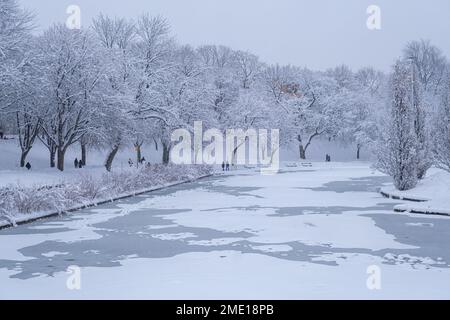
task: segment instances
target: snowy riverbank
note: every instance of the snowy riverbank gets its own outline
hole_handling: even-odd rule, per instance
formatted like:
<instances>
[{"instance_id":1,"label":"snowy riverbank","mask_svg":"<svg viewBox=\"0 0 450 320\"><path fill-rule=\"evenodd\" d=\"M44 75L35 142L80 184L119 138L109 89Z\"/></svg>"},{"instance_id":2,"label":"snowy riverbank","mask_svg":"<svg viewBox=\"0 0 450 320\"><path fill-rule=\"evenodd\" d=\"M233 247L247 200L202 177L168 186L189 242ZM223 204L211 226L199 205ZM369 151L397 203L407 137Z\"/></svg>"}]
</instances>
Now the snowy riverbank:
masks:
<instances>
[{"instance_id":1,"label":"snowy riverbank","mask_svg":"<svg viewBox=\"0 0 450 320\"><path fill-rule=\"evenodd\" d=\"M98 177L84 173L77 178L74 177L71 181L62 181L56 185L36 184L32 186L24 187L17 184L0 188L0 227L10 226L30 220L56 215L65 212L72 211L139 194L181 183L187 182L213 174L213 168L208 166L197 166L153 165L146 168L109 173L105 173Z\"/></svg>"},{"instance_id":2,"label":"snowy riverbank","mask_svg":"<svg viewBox=\"0 0 450 320\"><path fill-rule=\"evenodd\" d=\"M446 172L442 170L433 168L429 172L427 176L424 180L420 181L417 187L411 190L405 191L398 191L393 186L385 187L381 189L382 194L391 198L403 200L407 200L409 202L395 206L395 210L399 212L405 212L429 214L450 215L450 173Z\"/></svg>"}]
</instances>

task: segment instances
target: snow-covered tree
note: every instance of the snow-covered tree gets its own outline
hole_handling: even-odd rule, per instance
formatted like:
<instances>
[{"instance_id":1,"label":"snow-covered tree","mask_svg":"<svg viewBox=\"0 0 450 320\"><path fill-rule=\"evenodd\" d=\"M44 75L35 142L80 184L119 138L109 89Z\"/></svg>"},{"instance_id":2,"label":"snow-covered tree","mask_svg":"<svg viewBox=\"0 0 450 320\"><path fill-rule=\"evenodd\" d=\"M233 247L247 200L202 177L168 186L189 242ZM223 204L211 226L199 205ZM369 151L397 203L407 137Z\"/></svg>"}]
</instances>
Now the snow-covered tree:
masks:
<instances>
[{"instance_id":1,"label":"snow-covered tree","mask_svg":"<svg viewBox=\"0 0 450 320\"><path fill-rule=\"evenodd\" d=\"M2 0L0 3L0 80L5 82L13 80L14 70L22 63L24 44L26 41L30 39L30 32L33 27L33 16L27 11L22 9L17 0Z\"/></svg>"},{"instance_id":2,"label":"snow-covered tree","mask_svg":"<svg viewBox=\"0 0 450 320\"><path fill-rule=\"evenodd\" d=\"M171 61L168 59L174 47L174 42L170 37L170 27L167 21L161 17L152 17L147 14L143 14L137 21L136 28L136 35L137 41L133 51L138 61L135 71L137 79L134 85L135 95L135 107L132 113L137 125L133 128L135 132L134 146L136 151L136 156L139 160L142 150L142 146L146 140L150 140L150 137L145 133L153 130L147 127L159 122L166 123L168 118L173 117L170 110L165 108L161 101L158 92L158 87L165 76L167 70L171 68Z\"/></svg>"},{"instance_id":3,"label":"snow-covered tree","mask_svg":"<svg viewBox=\"0 0 450 320\"><path fill-rule=\"evenodd\" d=\"M26 84L21 74L21 69L25 68L29 62L31 57L30 52L31 31L33 26L33 16L27 11L22 9L17 0L2 0L0 3L0 125L6 126L8 122L12 121L17 111L17 105L23 98L27 98L26 94L26 90L22 90Z\"/></svg>"},{"instance_id":4,"label":"snow-covered tree","mask_svg":"<svg viewBox=\"0 0 450 320\"><path fill-rule=\"evenodd\" d=\"M102 44L102 63L105 70L105 75L108 80L103 89L103 102L100 106L99 112L96 115L96 122L99 126L100 130L96 130L94 144L100 147L107 148L108 152L105 160L105 167L107 171L111 171L114 160L120 148L129 142L134 123L131 113L135 110L134 89L136 82L135 70L138 60L132 53L133 42L136 36L135 24L131 21L126 20L122 18L113 18L102 15L93 20L93 29L96 35L96 39ZM114 126L110 125L114 122Z\"/></svg>"},{"instance_id":5,"label":"snow-covered tree","mask_svg":"<svg viewBox=\"0 0 450 320\"><path fill-rule=\"evenodd\" d=\"M14 105L10 109L15 115L15 120L20 149L21 149L20 163L20 167L25 168L27 156L33 147L34 143L37 139L40 129L41 123L40 114L43 98L39 88L40 80L39 82L40 75L37 69L34 61L30 58L22 65L18 68L20 81L16 85L16 89L13 94L15 101Z\"/></svg>"},{"instance_id":6,"label":"snow-covered tree","mask_svg":"<svg viewBox=\"0 0 450 320\"><path fill-rule=\"evenodd\" d=\"M37 79L39 76L36 72L34 65L32 48L33 40L30 32L32 28L33 16L28 12L22 9L16 0L2 0L0 3L0 126L7 120L15 124L15 131L18 135L19 145L21 150L20 163L21 168L25 166L27 156L33 146L39 131L39 121L37 117L38 112L36 100L39 99L39 91Z\"/></svg>"},{"instance_id":7,"label":"snow-covered tree","mask_svg":"<svg viewBox=\"0 0 450 320\"><path fill-rule=\"evenodd\" d=\"M355 76L355 80L358 88L366 93L375 98L380 98L385 92L385 80L386 76L380 71L378 71L371 67L363 67L356 72Z\"/></svg>"},{"instance_id":8,"label":"snow-covered tree","mask_svg":"<svg viewBox=\"0 0 450 320\"><path fill-rule=\"evenodd\" d=\"M417 73L417 79L422 86L424 91L436 94L442 79L445 68L446 60L440 49L430 43L430 41L424 39L417 41L412 41L407 44L404 50L403 55L406 60L410 60L413 63Z\"/></svg>"},{"instance_id":9,"label":"snow-covered tree","mask_svg":"<svg viewBox=\"0 0 450 320\"><path fill-rule=\"evenodd\" d=\"M402 190L408 190L414 188L418 182L417 167L417 158L416 153L417 141L414 129L414 113L413 106L411 102L411 71L407 63L400 61L396 62L390 82L391 108L390 118L389 115L386 120L387 126L383 139L381 139L378 154L377 168L381 171L391 176L397 189Z\"/></svg>"},{"instance_id":10,"label":"snow-covered tree","mask_svg":"<svg viewBox=\"0 0 450 320\"><path fill-rule=\"evenodd\" d=\"M268 95L273 101L274 104L278 104L282 103L285 97L296 97L299 93L298 75L296 69L290 66L282 66L278 65L272 65L267 67L262 74L262 79L263 85Z\"/></svg>"},{"instance_id":11,"label":"snow-covered tree","mask_svg":"<svg viewBox=\"0 0 450 320\"><path fill-rule=\"evenodd\" d=\"M337 138L346 144L351 144L356 146L356 159L359 160L361 156L361 150L365 147L370 147L377 137L377 127L375 119L373 115L371 102L370 98L358 91L354 92L346 91L340 97L343 110L343 121L341 122L341 126L337 131Z\"/></svg>"},{"instance_id":12,"label":"snow-covered tree","mask_svg":"<svg viewBox=\"0 0 450 320\"><path fill-rule=\"evenodd\" d=\"M450 71L447 66L446 70L443 85L444 90L442 90L438 111L434 118L433 124L435 129L433 131L433 149L435 157L435 162L438 167L447 171L450 172L450 75Z\"/></svg>"},{"instance_id":13,"label":"snow-covered tree","mask_svg":"<svg viewBox=\"0 0 450 320\"><path fill-rule=\"evenodd\" d=\"M45 112L41 113L41 127L46 137L56 149L57 157L57 169L64 171L64 157L68 148L79 141L92 130L96 129L96 124L91 121L96 112L96 107L101 99L96 89L102 78L102 72L99 61L100 57L96 54L95 43L90 33L84 30L71 30L62 25L55 25L45 32L39 39L38 54L40 58L41 78L47 99Z\"/></svg>"},{"instance_id":14,"label":"snow-covered tree","mask_svg":"<svg viewBox=\"0 0 450 320\"><path fill-rule=\"evenodd\" d=\"M159 126L157 136L161 143L163 150L163 163L168 165L170 152L172 147L171 136L172 131L176 129L184 128L192 132L195 121L202 121L205 126L216 126L214 111L214 92L207 80L207 73L196 51L189 46L176 46L173 50L169 58L171 62L170 66L159 78L155 83L154 90L155 95L159 104L159 108L168 111L168 116L165 122L160 121L156 124Z\"/></svg>"},{"instance_id":15,"label":"snow-covered tree","mask_svg":"<svg viewBox=\"0 0 450 320\"><path fill-rule=\"evenodd\" d=\"M350 90L346 90L344 122L339 134L341 139L345 142L349 142L355 145L356 149L356 159L360 159L361 155L361 150L365 147L368 151L372 151L374 144L380 135L379 118L384 110L382 102L385 100L385 92L386 90L384 82L385 77L383 73L376 70L370 67L366 67L357 71L354 76L354 82Z\"/></svg>"},{"instance_id":16,"label":"snow-covered tree","mask_svg":"<svg viewBox=\"0 0 450 320\"><path fill-rule=\"evenodd\" d=\"M237 73L242 89L250 89L257 80L261 73L262 69L262 65L259 61L257 56L248 52L236 51L233 57L235 65L236 65Z\"/></svg>"},{"instance_id":17,"label":"snow-covered tree","mask_svg":"<svg viewBox=\"0 0 450 320\"><path fill-rule=\"evenodd\" d=\"M412 110L413 114L414 132L416 140L416 150L417 172L418 179L423 179L425 176L427 171L432 165L432 154L430 148L430 141L427 117L424 104L422 91L417 78L415 65L413 63L411 73L411 84L410 91Z\"/></svg>"},{"instance_id":18,"label":"snow-covered tree","mask_svg":"<svg viewBox=\"0 0 450 320\"><path fill-rule=\"evenodd\" d=\"M228 47L224 46L208 45L198 47L197 52L202 62L205 66L212 67L220 69L225 69L233 64L233 58L234 52Z\"/></svg>"},{"instance_id":19,"label":"snow-covered tree","mask_svg":"<svg viewBox=\"0 0 450 320\"><path fill-rule=\"evenodd\" d=\"M341 65L327 71L326 75L334 79L340 88L344 88L348 90L354 89L357 84L355 80L355 76L350 68L346 65Z\"/></svg>"},{"instance_id":20,"label":"snow-covered tree","mask_svg":"<svg viewBox=\"0 0 450 320\"><path fill-rule=\"evenodd\" d=\"M346 102L343 97L342 92L335 80L321 73L314 73L304 70L302 76L300 91L302 93L300 96L296 95L294 99L288 100L289 108L293 114L294 124L296 128L296 138L299 145L299 153L301 159L306 159L308 149L315 139L322 136L326 136L331 139L337 136L342 127L344 107Z\"/></svg>"},{"instance_id":21,"label":"snow-covered tree","mask_svg":"<svg viewBox=\"0 0 450 320\"><path fill-rule=\"evenodd\" d=\"M417 137L417 168L418 178L422 179L433 163L431 148L431 135L433 130L433 125L432 120L438 111L438 107L441 103L439 95L443 90L443 85L446 68L446 59L441 50L424 39L419 41L413 41L407 44L404 50L404 59L411 64L412 80L411 92L414 108L414 130Z\"/></svg>"}]
</instances>

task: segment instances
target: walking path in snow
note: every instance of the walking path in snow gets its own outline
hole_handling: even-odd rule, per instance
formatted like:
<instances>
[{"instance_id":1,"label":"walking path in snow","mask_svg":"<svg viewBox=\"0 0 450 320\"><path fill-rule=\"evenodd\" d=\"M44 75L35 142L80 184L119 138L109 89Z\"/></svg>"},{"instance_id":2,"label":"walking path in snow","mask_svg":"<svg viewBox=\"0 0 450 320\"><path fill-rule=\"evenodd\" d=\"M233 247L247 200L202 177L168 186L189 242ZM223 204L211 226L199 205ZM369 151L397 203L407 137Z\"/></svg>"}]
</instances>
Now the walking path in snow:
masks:
<instances>
[{"instance_id":1,"label":"walking path in snow","mask_svg":"<svg viewBox=\"0 0 450 320\"><path fill-rule=\"evenodd\" d=\"M409 298L450 298L450 218L394 213L392 208L402 201L383 198L377 191L388 182L388 178L370 169L368 164L350 163L346 164L315 164L310 168L285 168L276 176L264 176L251 170L234 173L168 189L61 217L0 231L0 298L56 298L60 299L97 298L206 299L246 299L359 298L378 299ZM66 270L72 266L80 267L81 290L69 290L66 281L74 278Z\"/></svg>"}]
</instances>

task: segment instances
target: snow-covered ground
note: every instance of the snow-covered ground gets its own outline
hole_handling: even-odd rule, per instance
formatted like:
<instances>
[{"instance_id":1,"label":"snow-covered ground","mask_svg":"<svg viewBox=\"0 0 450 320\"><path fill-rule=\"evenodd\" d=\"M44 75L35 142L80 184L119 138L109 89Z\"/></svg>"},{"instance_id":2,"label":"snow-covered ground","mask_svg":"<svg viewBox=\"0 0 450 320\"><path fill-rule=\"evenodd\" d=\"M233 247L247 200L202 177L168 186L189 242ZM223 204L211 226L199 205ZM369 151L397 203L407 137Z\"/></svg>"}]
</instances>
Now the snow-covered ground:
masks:
<instances>
[{"instance_id":1,"label":"snow-covered ground","mask_svg":"<svg viewBox=\"0 0 450 320\"><path fill-rule=\"evenodd\" d=\"M51 184L51 185L61 183L61 181L68 181L81 173L85 173L98 178L105 170L103 165L106 157L106 151L94 150L89 150L88 155L88 165L80 171L80 169L75 169L73 163L75 158L80 159L80 149L79 145L75 145L68 149L65 160L65 172L60 172L53 168L49 168L49 158L47 149L38 140L26 159L32 166L31 172L25 169L19 168L20 150L17 139L0 140L0 187L18 183L24 186ZM349 161L355 158L355 150L351 147L346 147L333 142L317 140L313 143L308 151L308 161L324 161L326 152L331 155L333 161ZM134 148L130 147L122 149L117 155L114 164L114 169L122 171L128 169L128 159L131 158L134 162L135 156ZM157 151L154 144L143 144L143 156L148 161L152 163L160 163L162 155L160 147ZM295 143L289 147L282 149L281 156L282 160L290 161L298 158L298 148ZM363 158L367 157L363 149Z\"/></svg>"},{"instance_id":2,"label":"snow-covered ground","mask_svg":"<svg viewBox=\"0 0 450 320\"><path fill-rule=\"evenodd\" d=\"M404 198L421 201L422 202L409 202L396 206L396 209L402 210L423 212L426 213L444 213L450 215L450 173L435 168L433 168L428 171L426 178L419 182L417 187L408 191L398 191L392 186L382 188L383 192L392 196L403 199Z\"/></svg>"},{"instance_id":3,"label":"snow-covered ground","mask_svg":"<svg viewBox=\"0 0 450 320\"><path fill-rule=\"evenodd\" d=\"M276 176L264 176L253 170L240 171L79 212L69 216L34 223L16 228L0 231L0 298L39 298L78 299L82 298L227 299L279 299L324 298L389 299L408 298L417 299L450 299L450 222L449 218L395 213L391 210L399 201L384 198L376 191L390 183L390 179L371 169L368 163L314 163L312 168L299 167L285 168ZM70 290L74 284L80 284L80 290Z\"/></svg>"},{"instance_id":4,"label":"snow-covered ground","mask_svg":"<svg viewBox=\"0 0 450 320\"><path fill-rule=\"evenodd\" d=\"M61 181L67 181L83 173L96 177L105 172L104 161L105 161L107 152L103 150L88 150L88 165L81 170L74 168L74 163L75 158L81 159L81 153L79 145L75 145L68 149L65 159L65 172L60 172L54 168L49 168L49 157L48 152L44 145L37 141L27 157L27 161L33 166L31 171L19 167L20 151L17 139L12 139L8 140L0 140L0 187L18 183L25 186L49 184L51 185L61 183ZM135 161L135 154L134 149L130 147L120 151L116 157L114 164L114 168L118 170L126 170L128 167L128 159L130 158ZM161 163L161 152L155 150L155 146L151 144L143 147L143 157L152 163Z\"/></svg>"}]
</instances>

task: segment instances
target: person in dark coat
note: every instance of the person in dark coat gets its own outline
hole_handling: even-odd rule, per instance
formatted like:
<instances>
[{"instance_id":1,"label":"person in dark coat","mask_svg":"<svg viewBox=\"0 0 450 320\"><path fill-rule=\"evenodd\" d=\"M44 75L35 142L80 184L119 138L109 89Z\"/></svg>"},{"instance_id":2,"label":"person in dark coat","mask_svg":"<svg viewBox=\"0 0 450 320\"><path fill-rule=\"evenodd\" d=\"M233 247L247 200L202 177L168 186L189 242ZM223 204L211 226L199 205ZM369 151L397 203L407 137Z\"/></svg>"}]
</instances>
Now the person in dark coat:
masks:
<instances>
[{"instance_id":1,"label":"person in dark coat","mask_svg":"<svg viewBox=\"0 0 450 320\"><path fill-rule=\"evenodd\" d=\"M228 161L226 164L226 171L230 171L230 165Z\"/></svg>"},{"instance_id":2,"label":"person in dark coat","mask_svg":"<svg viewBox=\"0 0 450 320\"><path fill-rule=\"evenodd\" d=\"M222 170L225 171L225 162L223 162L222 165Z\"/></svg>"},{"instance_id":3,"label":"person in dark coat","mask_svg":"<svg viewBox=\"0 0 450 320\"><path fill-rule=\"evenodd\" d=\"M74 166L75 168L79 168L79 162L77 158L75 158L74 162Z\"/></svg>"},{"instance_id":4,"label":"person in dark coat","mask_svg":"<svg viewBox=\"0 0 450 320\"><path fill-rule=\"evenodd\" d=\"M31 170L31 168L32 168L30 163L28 161L25 167L28 169L26 170Z\"/></svg>"},{"instance_id":5,"label":"person in dark coat","mask_svg":"<svg viewBox=\"0 0 450 320\"><path fill-rule=\"evenodd\" d=\"M79 161L78 165L79 169L82 169L83 167L83 162L81 161Z\"/></svg>"}]
</instances>

